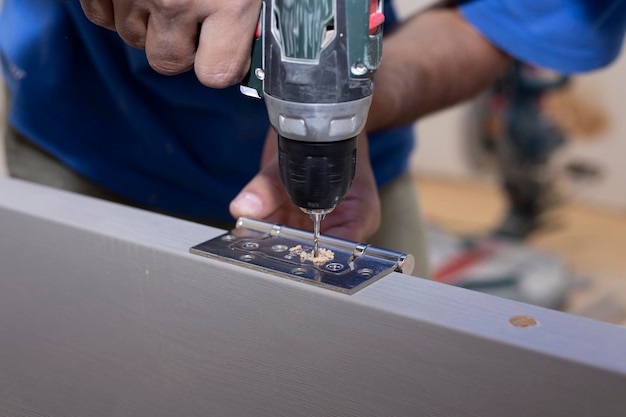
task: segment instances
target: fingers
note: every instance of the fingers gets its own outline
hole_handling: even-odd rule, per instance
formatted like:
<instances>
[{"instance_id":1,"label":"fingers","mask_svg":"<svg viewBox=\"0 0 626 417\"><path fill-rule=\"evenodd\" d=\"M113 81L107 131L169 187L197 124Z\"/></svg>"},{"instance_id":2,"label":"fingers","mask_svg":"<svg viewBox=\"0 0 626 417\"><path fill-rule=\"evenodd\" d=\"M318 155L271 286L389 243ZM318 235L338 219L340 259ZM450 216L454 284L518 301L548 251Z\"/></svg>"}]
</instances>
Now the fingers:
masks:
<instances>
[{"instance_id":1,"label":"fingers","mask_svg":"<svg viewBox=\"0 0 626 417\"><path fill-rule=\"evenodd\" d=\"M228 7L211 14L202 22L202 26L195 63L195 71L199 81L210 87L223 88L241 81L249 69L251 57L251 47L256 27L259 17L260 8L252 8L252 14L246 1L237 1L231 0Z\"/></svg>"},{"instance_id":2,"label":"fingers","mask_svg":"<svg viewBox=\"0 0 626 417\"><path fill-rule=\"evenodd\" d=\"M145 35L145 46L146 56L152 68L159 73L166 75L175 75L193 68L198 38L199 26L194 15L190 15L183 10L172 9L166 13L150 14Z\"/></svg>"},{"instance_id":3,"label":"fingers","mask_svg":"<svg viewBox=\"0 0 626 417\"><path fill-rule=\"evenodd\" d=\"M214 88L224 88L237 83L246 75L250 64L251 47L261 8L261 0L79 0L86 15L93 23L117 31L122 39L131 46L145 50L148 61L154 70L165 75L175 75L186 71L194 67L197 77L201 83Z\"/></svg>"},{"instance_id":4,"label":"fingers","mask_svg":"<svg viewBox=\"0 0 626 417\"><path fill-rule=\"evenodd\" d=\"M145 49L147 59L151 66L156 72L166 75L175 75L193 68L199 33L199 22L202 16L210 11L198 8L197 3L183 0L165 1L160 3L158 8L150 6L150 1L113 0L115 12L115 27L121 38L129 45L141 49Z\"/></svg>"},{"instance_id":5,"label":"fingers","mask_svg":"<svg viewBox=\"0 0 626 417\"><path fill-rule=\"evenodd\" d=\"M369 239L375 234L379 227L380 223L380 210L378 201L374 204L369 201L359 199L351 200L347 198L334 212L330 213L322 223L322 232L323 234L361 243L368 243Z\"/></svg>"},{"instance_id":6,"label":"fingers","mask_svg":"<svg viewBox=\"0 0 626 417\"><path fill-rule=\"evenodd\" d=\"M262 169L242 190L238 195L230 204L229 208L231 215L235 218L242 217L248 217L260 219L268 219L282 207L287 202L288 198L280 180L279 176L277 160L274 160Z\"/></svg>"},{"instance_id":7,"label":"fingers","mask_svg":"<svg viewBox=\"0 0 626 417\"><path fill-rule=\"evenodd\" d=\"M107 28L111 30L115 30L115 24L113 3L109 0L102 1L94 0L80 0L81 6L87 18L95 24Z\"/></svg>"},{"instance_id":8,"label":"fingers","mask_svg":"<svg viewBox=\"0 0 626 417\"><path fill-rule=\"evenodd\" d=\"M146 36L149 17L149 13L145 8L139 7L133 2L114 0L115 18L115 29L123 40L129 45L139 49L145 49L146 43Z\"/></svg>"},{"instance_id":9,"label":"fingers","mask_svg":"<svg viewBox=\"0 0 626 417\"><path fill-rule=\"evenodd\" d=\"M278 166L278 158L277 135L273 128L270 127L266 136L261 159L261 170L242 190L238 195L231 203L229 208L231 215L235 218L242 217L250 217L259 219L263 218L267 218L277 211L281 205L287 202L288 198L281 181Z\"/></svg>"}]
</instances>

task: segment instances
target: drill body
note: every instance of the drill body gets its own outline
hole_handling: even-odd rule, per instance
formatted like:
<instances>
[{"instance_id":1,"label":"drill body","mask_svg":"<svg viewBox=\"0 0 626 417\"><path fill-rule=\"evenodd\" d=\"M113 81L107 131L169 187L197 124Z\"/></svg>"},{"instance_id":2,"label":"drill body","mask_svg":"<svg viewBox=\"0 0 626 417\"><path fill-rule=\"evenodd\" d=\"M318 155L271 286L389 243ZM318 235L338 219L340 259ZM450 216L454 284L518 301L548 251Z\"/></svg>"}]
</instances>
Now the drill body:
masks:
<instances>
[{"instance_id":1,"label":"drill body","mask_svg":"<svg viewBox=\"0 0 626 417\"><path fill-rule=\"evenodd\" d=\"M357 137L364 128L373 93L373 74L380 64L382 44L382 0L265 0L263 6L257 37L254 42L252 63L250 72L242 87L244 94L261 97L265 100L270 122L279 135L279 164L282 181L291 200L317 222L342 202L347 193L355 174Z\"/></svg>"}]
</instances>

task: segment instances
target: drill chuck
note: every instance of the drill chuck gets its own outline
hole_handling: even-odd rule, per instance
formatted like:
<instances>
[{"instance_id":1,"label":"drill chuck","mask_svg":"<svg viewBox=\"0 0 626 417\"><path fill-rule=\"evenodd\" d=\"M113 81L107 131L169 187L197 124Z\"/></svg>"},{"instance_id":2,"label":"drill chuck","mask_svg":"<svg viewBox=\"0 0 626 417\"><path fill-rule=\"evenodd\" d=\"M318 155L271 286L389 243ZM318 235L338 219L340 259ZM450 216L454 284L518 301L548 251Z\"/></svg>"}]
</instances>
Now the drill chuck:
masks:
<instances>
[{"instance_id":1,"label":"drill chuck","mask_svg":"<svg viewBox=\"0 0 626 417\"><path fill-rule=\"evenodd\" d=\"M289 139L279 135L278 143L279 149L279 163L281 179L293 203L306 211L315 211L319 210L330 211L342 202L349 189L355 174L357 137L331 142L307 142Z\"/></svg>"}]
</instances>

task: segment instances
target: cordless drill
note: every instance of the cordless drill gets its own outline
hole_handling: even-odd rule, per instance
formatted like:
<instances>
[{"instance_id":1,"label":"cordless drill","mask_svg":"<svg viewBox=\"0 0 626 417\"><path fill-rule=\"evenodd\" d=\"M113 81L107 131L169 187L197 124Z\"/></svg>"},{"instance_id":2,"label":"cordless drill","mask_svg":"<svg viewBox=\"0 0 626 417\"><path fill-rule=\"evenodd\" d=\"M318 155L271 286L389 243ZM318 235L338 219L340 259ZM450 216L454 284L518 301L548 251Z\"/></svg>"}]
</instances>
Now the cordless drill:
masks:
<instances>
[{"instance_id":1,"label":"cordless drill","mask_svg":"<svg viewBox=\"0 0 626 417\"><path fill-rule=\"evenodd\" d=\"M254 44L250 73L242 85L242 92L247 95L264 98L271 124L278 134L279 166L281 179L292 202L310 216L314 223L314 256L318 253L318 240L321 220L344 200L355 174L357 138L364 127L372 98L373 86L372 77L381 62L383 13L381 0L265 0Z\"/></svg>"}]
</instances>

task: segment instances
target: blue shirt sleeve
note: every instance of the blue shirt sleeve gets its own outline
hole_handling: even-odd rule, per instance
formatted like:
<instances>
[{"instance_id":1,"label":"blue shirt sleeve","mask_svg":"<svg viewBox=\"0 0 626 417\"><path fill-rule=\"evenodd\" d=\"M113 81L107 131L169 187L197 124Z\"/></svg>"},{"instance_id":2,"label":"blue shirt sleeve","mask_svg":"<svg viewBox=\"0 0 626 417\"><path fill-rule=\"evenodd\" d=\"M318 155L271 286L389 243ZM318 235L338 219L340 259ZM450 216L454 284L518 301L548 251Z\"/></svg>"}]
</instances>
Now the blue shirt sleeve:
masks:
<instances>
[{"instance_id":1,"label":"blue shirt sleeve","mask_svg":"<svg viewBox=\"0 0 626 417\"><path fill-rule=\"evenodd\" d=\"M616 58L622 46L626 24L626 0L475 0L461 4L461 13L478 31L495 45L512 56L527 63L565 73L585 72L606 66Z\"/></svg>"}]
</instances>

